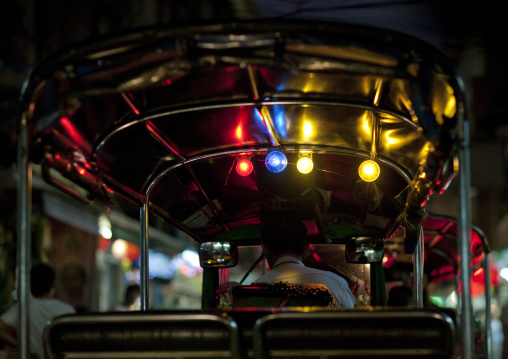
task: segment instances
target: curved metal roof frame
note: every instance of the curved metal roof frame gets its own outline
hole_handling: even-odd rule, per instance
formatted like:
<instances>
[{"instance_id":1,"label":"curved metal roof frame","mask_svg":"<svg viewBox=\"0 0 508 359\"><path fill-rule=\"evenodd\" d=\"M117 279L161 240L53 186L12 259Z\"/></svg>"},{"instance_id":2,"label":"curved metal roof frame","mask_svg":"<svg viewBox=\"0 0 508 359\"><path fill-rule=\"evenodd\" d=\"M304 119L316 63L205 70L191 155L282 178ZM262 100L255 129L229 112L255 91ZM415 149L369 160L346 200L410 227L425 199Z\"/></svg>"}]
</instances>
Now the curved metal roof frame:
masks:
<instances>
[{"instance_id":1,"label":"curved metal roof frame","mask_svg":"<svg viewBox=\"0 0 508 359\"><path fill-rule=\"evenodd\" d=\"M463 110L463 100L460 81L444 57L430 45L402 34L349 25L300 22L241 22L232 24L218 24L172 28L145 29L92 44L84 44L46 61L34 72L24 91L24 105L36 150L31 152L34 161L69 178L88 191L88 197L96 197L108 203L112 190L140 204L145 201L155 179L177 162L189 168L200 159L233 155L244 151L259 154L275 146L290 152L309 148L315 153L339 152L374 158L413 181L410 190L400 189L394 195L406 209L402 221L414 223L406 228L419 227L421 206L432 192L442 190L453 175L452 161L456 150L456 122ZM234 132L240 117L244 117L245 139L238 140L206 129L221 126L223 132ZM316 134L310 140L297 128L307 123L310 118ZM181 219L172 222L173 216L167 214L166 218L182 230ZM163 204L154 202L152 207L164 215ZM284 115L285 129L275 122ZM185 126L195 126L191 137ZM414 250L414 238L408 246L408 251ZM133 151L145 150L139 147L150 148L141 155ZM360 127L367 128L364 134L357 132ZM129 145L118 148L120 141ZM338 115L341 122L331 122Z\"/></svg>"}]
</instances>

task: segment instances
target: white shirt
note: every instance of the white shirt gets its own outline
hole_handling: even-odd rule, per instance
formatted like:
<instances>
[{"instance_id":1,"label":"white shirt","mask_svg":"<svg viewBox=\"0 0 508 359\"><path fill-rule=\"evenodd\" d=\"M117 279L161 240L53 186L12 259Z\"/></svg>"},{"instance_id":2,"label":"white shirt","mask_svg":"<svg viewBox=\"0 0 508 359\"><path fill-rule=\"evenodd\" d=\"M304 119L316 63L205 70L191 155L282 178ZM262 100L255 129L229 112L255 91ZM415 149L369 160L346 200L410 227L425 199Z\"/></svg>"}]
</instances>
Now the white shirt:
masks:
<instances>
[{"instance_id":1,"label":"white shirt","mask_svg":"<svg viewBox=\"0 0 508 359\"><path fill-rule=\"evenodd\" d=\"M270 271L256 280L255 282L268 282L285 281L293 283L322 284L326 286L342 307L354 307L355 299L345 279L332 272L317 269L305 266L298 258L291 256L285 256L278 259Z\"/></svg>"},{"instance_id":2,"label":"white shirt","mask_svg":"<svg viewBox=\"0 0 508 359\"><path fill-rule=\"evenodd\" d=\"M37 355L39 359L45 358L43 347L43 332L46 325L54 317L66 314L75 313L75 309L70 305L56 299L48 298L31 298L29 302L29 343L30 352ZM8 309L0 318L9 326L17 328L18 320L18 314L17 303Z\"/></svg>"}]
</instances>

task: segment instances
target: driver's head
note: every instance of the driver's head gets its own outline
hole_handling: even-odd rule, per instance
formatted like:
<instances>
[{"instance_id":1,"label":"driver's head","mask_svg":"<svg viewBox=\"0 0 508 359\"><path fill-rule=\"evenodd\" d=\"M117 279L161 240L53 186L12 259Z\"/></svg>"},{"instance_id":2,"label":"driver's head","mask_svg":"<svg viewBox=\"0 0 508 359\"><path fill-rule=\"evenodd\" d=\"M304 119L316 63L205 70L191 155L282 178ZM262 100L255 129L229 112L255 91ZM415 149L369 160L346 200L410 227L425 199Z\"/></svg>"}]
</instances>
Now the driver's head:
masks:
<instances>
[{"instance_id":1,"label":"driver's head","mask_svg":"<svg viewBox=\"0 0 508 359\"><path fill-rule=\"evenodd\" d=\"M34 297L41 297L50 294L53 288L55 280L55 271L49 266L42 263L34 265L31 269L30 275L31 279L30 282L30 286L31 292Z\"/></svg>"},{"instance_id":2,"label":"driver's head","mask_svg":"<svg viewBox=\"0 0 508 359\"><path fill-rule=\"evenodd\" d=\"M307 245L306 234L306 227L301 221L295 220L289 220L284 219L278 220L268 221L263 224L261 242L263 249L271 268L270 257L275 258L285 255L294 255L298 257L301 257Z\"/></svg>"}]
</instances>

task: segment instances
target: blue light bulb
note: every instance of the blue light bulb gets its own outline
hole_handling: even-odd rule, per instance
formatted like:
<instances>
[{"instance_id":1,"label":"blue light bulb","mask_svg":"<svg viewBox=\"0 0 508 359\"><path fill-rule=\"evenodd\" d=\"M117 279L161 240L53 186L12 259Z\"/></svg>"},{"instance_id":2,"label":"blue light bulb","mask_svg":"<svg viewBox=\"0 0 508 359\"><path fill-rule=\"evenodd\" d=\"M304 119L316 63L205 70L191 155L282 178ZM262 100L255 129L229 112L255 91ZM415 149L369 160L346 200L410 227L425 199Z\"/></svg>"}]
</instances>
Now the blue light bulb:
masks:
<instances>
[{"instance_id":1,"label":"blue light bulb","mask_svg":"<svg viewBox=\"0 0 508 359\"><path fill-rule=\"evenodd\" d=\"M285 155L281 152L279 151L274 151L272 152L271 152L267 155L265 160L265 164L268 170L275 173L278 173L282 171L286 168L287 164L287 159Z\"/></svg>"}]
</instances>

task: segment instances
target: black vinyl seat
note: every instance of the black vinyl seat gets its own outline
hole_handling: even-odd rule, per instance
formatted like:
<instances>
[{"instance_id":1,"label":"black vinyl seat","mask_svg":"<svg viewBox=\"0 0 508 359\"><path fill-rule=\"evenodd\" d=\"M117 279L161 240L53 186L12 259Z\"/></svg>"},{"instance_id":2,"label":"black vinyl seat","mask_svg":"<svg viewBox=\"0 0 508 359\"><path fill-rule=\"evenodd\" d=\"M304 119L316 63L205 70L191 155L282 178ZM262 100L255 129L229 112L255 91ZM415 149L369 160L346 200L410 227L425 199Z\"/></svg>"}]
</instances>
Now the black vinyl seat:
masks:
<instances>
[{"instance_id":1,"label":"black vinyl seat","mask_svg":"<svg viewBox=\"0 0 508 359\"><path fill-rule=\"evenodd\" d=\"M456 340L454 320L444 311L421 310L341 311L332 312L283 312L264 316L257 321L253 330L253 350L255 358L369 358L453 358Z\"/></svg>"},{"instance_id":2,"label":"black vinyl seat","mask_svg":"<svg viewBox=\"0 0 508 359\"><path fill-rule=\"evenodd\" d=\"M230 318L226 316L203 313L178 313L172 314L136 312L126 313L104 313L62 316L53 320L46 328L44 334L45 353L47 358L157 358L240 358L238 331L236 323Z\"/></svg>"}]
</instances>

